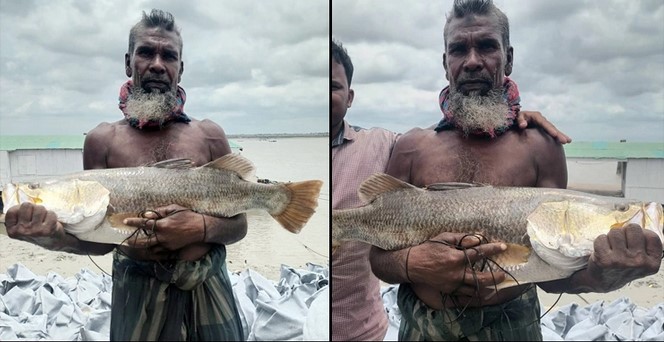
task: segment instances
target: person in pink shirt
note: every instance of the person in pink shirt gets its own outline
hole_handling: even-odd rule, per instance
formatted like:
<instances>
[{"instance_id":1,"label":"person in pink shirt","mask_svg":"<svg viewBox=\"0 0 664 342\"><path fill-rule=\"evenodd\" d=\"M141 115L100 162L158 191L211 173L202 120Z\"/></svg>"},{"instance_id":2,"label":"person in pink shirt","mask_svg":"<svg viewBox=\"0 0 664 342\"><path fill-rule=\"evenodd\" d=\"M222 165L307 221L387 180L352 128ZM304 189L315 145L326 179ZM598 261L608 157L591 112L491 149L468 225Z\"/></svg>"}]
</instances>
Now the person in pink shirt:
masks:
<instances>
[{"instance_id":1,"label":"person in pink shirt","mask_svg":"<svg viewBox=\"0 0 664 342\"><path fill-rule=\"evenodd\" d=\"M366 129L350 125L344 118L353 101L354 91L350 88L353 72L353 66L350 58L340 42L332 40L331 113L332 197L332 209L340 209L358 207L363 205L357 194L360 184L373 173L385 171L394 145L400 135L381 128ZM372 272L369 260L370 245L354 241L341 243L332 256L331 284L332 294L331 316L332 320L332 340L383 340L387 331L388 321L380 295L380 282ZM559 131L538 112L521 111L517 119L520 128L525 128L529 122L540 126L561 143L567 143L571 141L566 135ZM459 238L457 234L443 233L437 238L452 242ZM492 252L487 250L485 256Z\"/></svg>"}]
</instances>

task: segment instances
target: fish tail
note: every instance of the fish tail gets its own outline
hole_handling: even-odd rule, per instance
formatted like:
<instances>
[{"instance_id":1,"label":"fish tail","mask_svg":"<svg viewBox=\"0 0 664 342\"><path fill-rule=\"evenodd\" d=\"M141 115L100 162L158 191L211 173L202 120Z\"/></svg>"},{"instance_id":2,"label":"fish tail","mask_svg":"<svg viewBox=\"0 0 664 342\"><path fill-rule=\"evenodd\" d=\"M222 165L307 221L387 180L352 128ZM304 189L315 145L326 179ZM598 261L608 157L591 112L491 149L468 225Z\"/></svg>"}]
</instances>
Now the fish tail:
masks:
<instances>
[{"instance_id":1,"label":"fish tail","mask_svg":"<svg viewBox=\"0 0 664 342\"><path fill-rule=\"evenodd\" d=\"M311 180L284 184L291 192L291 199L285 209L280 213L271 216L276 220L286 229L293 233L299 233L302 228L314 213L318 203L317 201L323 182L319 180Z\"/></svg>"}]
</instances>

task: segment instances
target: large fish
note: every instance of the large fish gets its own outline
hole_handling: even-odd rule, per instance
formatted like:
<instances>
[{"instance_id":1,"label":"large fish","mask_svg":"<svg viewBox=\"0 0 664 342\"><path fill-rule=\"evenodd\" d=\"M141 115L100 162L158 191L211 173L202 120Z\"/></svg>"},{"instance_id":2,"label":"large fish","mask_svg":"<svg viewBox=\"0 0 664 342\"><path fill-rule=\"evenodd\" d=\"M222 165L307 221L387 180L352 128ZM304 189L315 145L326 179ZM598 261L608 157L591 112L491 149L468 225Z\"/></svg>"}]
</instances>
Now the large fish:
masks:
<instances>
[{"instance_id":1,"label":"large fish","mask_svg":"<svg viewBox=\"0 0 664 342\"><path fill-rule=\"evenodd\" d=\"M419 244L445 231L482 235L492 242L505 242L508 246L506 252L491 258L511 275L497 288L503 288L520 284L566 278L576 271L585 267L592 251L595 238L611 229L618 229L629 223L638 223L644 228L656 232L664 242L662 204L641 202L562 189L482 186L458 183L435 184L422 189L385 174L375 174L362 183L358 193L365 206L352 209L332 210L332 234L333 246L344 240L359 240L386 250L395 250Z\"/></svg>"},{"instance_id":2,"label":"large fish","mask_svg":"<svg viewBox=\"0 0 664 342\"><path fill-rule=\"evenodd\" d=\"M228 217L252 210L265 210L286 229L297 234L315 212L322 181L314 180L290 183L262 184L253 182L255 169L251 161L237 154L229 154L197 168L189 160L183 159L168 160L144 167L101 169L89 170L34 182L7 184L2 191L5 213L9 207L25 202L43 205L46 209L54 211L65 230L82 240L101 243L122 244L140 230L122 223L124 218L137 216L140 212L171 204L177 204L203 214ZM0 218L1 230L6 233L3 214Z\"/></svg>"}]
</instances>

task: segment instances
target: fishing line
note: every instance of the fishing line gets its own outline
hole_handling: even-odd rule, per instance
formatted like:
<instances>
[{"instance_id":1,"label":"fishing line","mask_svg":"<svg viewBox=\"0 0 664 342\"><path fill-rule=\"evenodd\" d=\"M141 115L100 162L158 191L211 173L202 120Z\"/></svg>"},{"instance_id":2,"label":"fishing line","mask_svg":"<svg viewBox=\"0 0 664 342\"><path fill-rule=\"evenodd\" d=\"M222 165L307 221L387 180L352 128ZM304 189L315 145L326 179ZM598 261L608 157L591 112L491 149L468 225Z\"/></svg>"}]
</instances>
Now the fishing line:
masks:
<instances>
[{"instance_id":1,"label":"fishing line","mask_svg":"<svg viewBox=\"0 0 664 342\"><path fill-rule=\"evenodd\" d=\"M108 273L97 264L91 257L89 253L87 253L87 255L90 260L99 270L108 276L112 278L112 275Z\"/></svg>"},{"instance_id":2,"label":"fishing line","mask_svg":"<svg viewBox=\"0 0 664 342\"><path fill-rule=\"evenodd\" d=\"M574 294L577 296L582 300L588 305L590 304L586 299L579 294Z\"/></svg>"},{"instance_id":3,"label":"fishing line","mask_svg":"<svg viewBox=\"0 0 664 342\"><path fill-rule=\"evenodd\" d=\"M441 291L441 299L444 309L447 307L446 303L448 299L451 301L454 308L459 314L454 318L445 323L451 323L456 321L463 317L464 312L468 309L471 301L468 301L462 308L458 308L461 306L458 300L458 295L453 295L453 293L463 286L463 280L465 278L467 267L464 267L462 278L462 282L451 294L446 294ZM465 247L461 246L461 240L458 245L454 245L448 242L431 239L426 241L428 241L442 244L462 251L464 254L466 265L471 264L470 259L466 251ZM479 282L476 275L475 270L471 267L473 271L473 279L475 282L475 294L479 294ZM447 317L447 310L442 310L443 311ZM479 298L480 304L481 306L481 298Z\"/></svg>"},{"instance_id":4,"label":"fishing line","mask_svg":"<svg viewBox=\"0 0 664 342\"><path fill-rule=\"evenodd\" d=\"M301 240L296 239L304 248L320 256L326 258L330 257L322 254L309 247L300 241Z\"/></svg>"},{"instance_id":5,"label":"fishing line","mask_svg":"<svg viewBox=\"0 0 664 342\"><path fill-rule=\"evenodd\" d=\"M550 312L553 308L558 303L561 298L563 294L564 293L560 293L557 299L556 300L545 313L540 316L539 319L540 320Z\"/></svg>"}]
</instances>

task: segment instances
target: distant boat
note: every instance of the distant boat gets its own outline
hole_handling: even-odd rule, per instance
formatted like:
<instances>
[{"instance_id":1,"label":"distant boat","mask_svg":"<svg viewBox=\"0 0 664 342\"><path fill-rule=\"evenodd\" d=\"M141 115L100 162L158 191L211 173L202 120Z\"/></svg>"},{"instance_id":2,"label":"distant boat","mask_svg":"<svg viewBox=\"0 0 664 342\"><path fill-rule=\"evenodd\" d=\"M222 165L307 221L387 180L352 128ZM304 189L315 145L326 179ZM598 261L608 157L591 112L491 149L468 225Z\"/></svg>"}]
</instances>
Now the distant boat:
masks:
<instances>
[{"instance_id":1,"label":"distant boat","mask_svg":"<svg viewBox=\"0 0 664 342\"><path fill-rule=\"evenodd\" d=\"M270 139L270 140L267 141L269 142L274 142L278 141L274 139Z\"/></svg>"}]
</instances>

